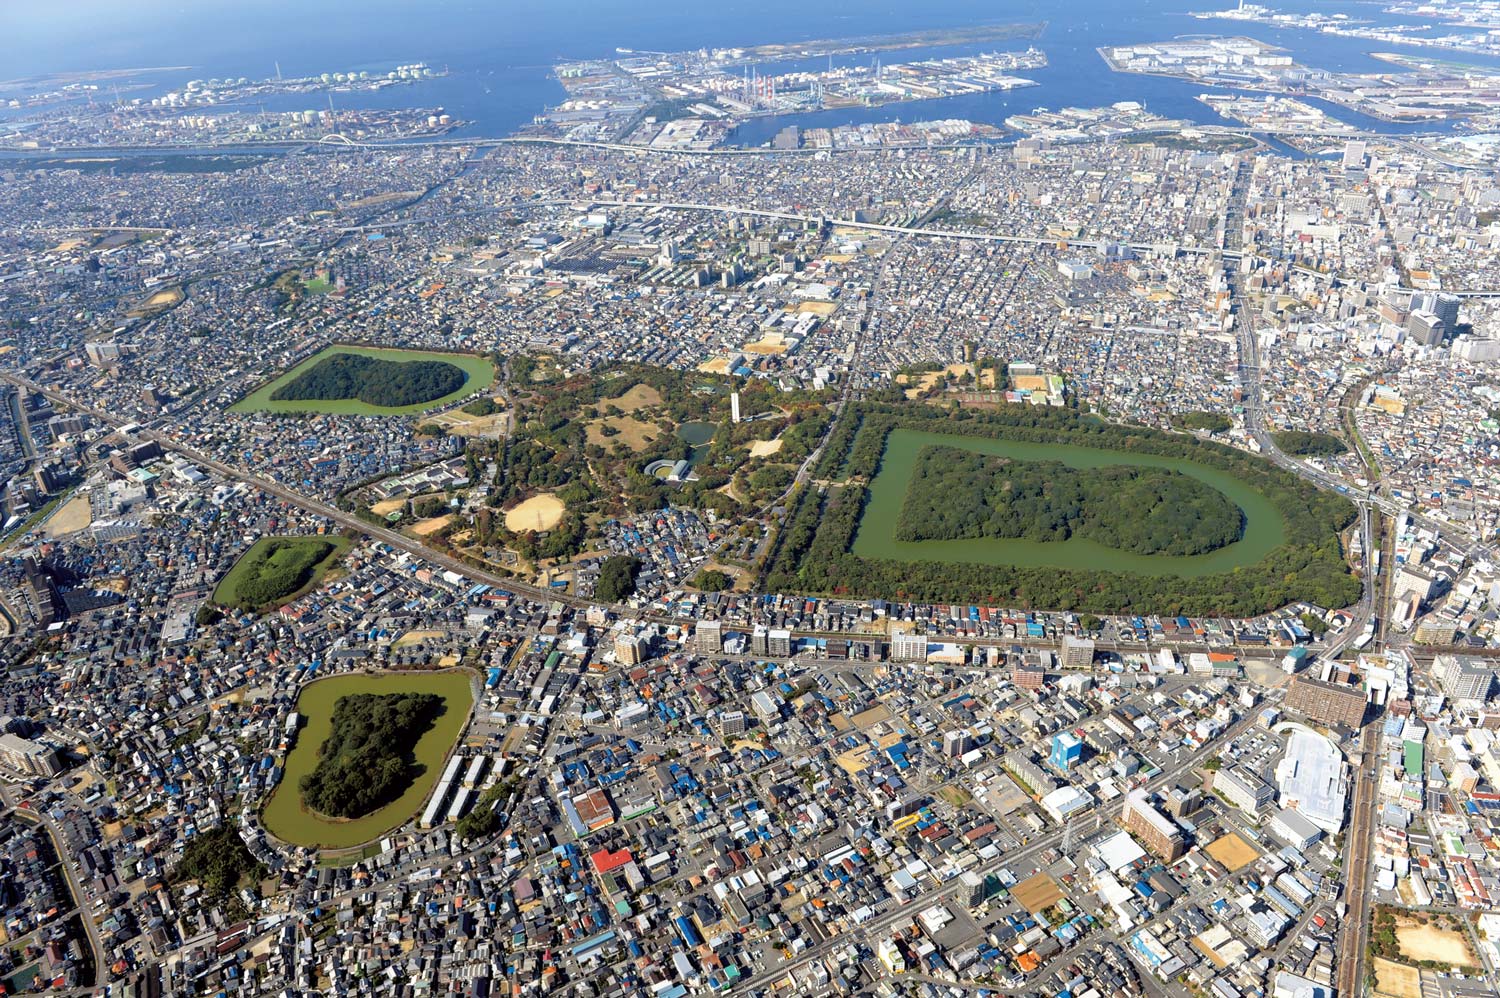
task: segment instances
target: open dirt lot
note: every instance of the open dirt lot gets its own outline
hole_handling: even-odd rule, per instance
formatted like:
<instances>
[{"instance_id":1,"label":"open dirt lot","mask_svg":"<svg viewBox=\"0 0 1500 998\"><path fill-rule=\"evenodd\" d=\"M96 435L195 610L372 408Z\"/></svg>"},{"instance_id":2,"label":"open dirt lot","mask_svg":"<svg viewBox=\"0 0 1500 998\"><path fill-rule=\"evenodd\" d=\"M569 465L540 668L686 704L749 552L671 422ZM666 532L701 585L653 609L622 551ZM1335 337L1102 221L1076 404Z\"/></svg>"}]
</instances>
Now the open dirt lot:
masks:
<instances>
[{"instance_id":1,"label":"open dirt lot","mask_svg":"<svg viewBox=\"0 0 1500 998\"><path fill-rule=\"evenodd\" d=\"M363 198L349 202L341 206L342 210L351 210L377 206L383 204L415 199L425 192L420 190L412 191L394 191Z\"/></svg>"},{"instance_id":2,"label":"open dirt lot","mask_svg":"<svg viewBox=\"0 0 1500 998\"><path fill-rule=\"evenodd\" d=\"M1460 967L1478 966L1463 933L1431 924L1423 925L1403 920L1397 926L1396 933L1401 952L1406 957L1417 960L1431 960Z\"/></svg>"},{"instance_id":3,"label":"open dirt lot","mask_svg":"<svg viewBox=\"0 0 1500 998\"><path fill-rule=\"evenodd\" d=\"M48 520L45 529L45 534L50 538L57 538L75 533L88 527L92 519L90 502L87 497L79 495L71 499L57 510Z\"/></svg>"},{"instance_id":4,"label":"open dirt lot","mask_svg":"<svg viewBox=\"0 0 1500 998\"><path fill-rule=\"evenodd\" d=\"M398 512L405 508L406 502L406 498L394 498L380 501L370 507L370 511L377 516L385 517L394 512Z\"/></svg>"},{"instance_id":5,"label":"open dirt lot","mask_svg":"<svg viewBox=\"0 0 1500 998\"><path fill-rule=\"evenodd\" d=\"M752 441L749 445L749 453L751 457L763 457L773 455L779 452L782 448L783 440L779 437L772 440L762 440Z\"/></svg>"},{"instance_id":6,"label":"open dirt lot","mask_svg":"<svg viewBox=\"0 0 1500 998\"><path fill-rule=\"evenodd\" d=\"M556 526L561 519L566 508L562 500L551 494L540 494L526 500L506 513L506 528L514 532L548 530Z\"/></svg>"},{"instance_id":7,"label":"open dirt lot","mask_svg":"<svg viewBox=\"0 0 1500 998\"><path fill-rule=\"evenodd\" d=\"M447 413L433 421L444 427L450 434L461 437L487 437L498 438L504 433L509 417L509 413L502 412L484 416L476 416L460 413ZM451 418L456 415L462 418Z\"/></svg>"},{"instance_id":8,"label":"open dirt lot","mask_svg":"<svg viewBox=\"0 0 1500 998\"><path fill-rule=\"evenodd\" d=\"M450 514L440 515L419 521L412 527L412 531L419 536L427 536L438 531L448 524L451 518Z\"/></svg>"},{"instance_id":9,"label":"open dirt lot","mask_svg":"<svg viewBox=\"0 0 1500 998\"><path fill-rule=\"evenodd\" d=\"M414 645L431 638L439 638L443 637L443 632L436 630L412 630L403 634L393 642L393 646L398 648Z\"/></svg>"},{"instance_id":10,"label":"open dirt lot","mask_svg":"<svg viewBox=\"0 0 1500 998\"><path fill-rule=\"evenodd\" d=\"M1011 891L1013 899L1029 912L1035 914L1055 905L1064 895L1057 882L1046 873L1039 873L1016 885Z\"/></svg>"},{"instance_id":11,"label":"open dirt lot","mask_svg":"<svg viewBox=\"0 0 1500 998\"><path fill-rule=\"evenodd\" d=\"M157 293L145 300L145 308L160 308L167 305L175 305L183 299L183 293L175 288L166 288L166 291L157 291Z\"/></svg>"},{"instance_id":12,"label":"open dirt lot","mask_svg":"<svg viewBox=\"0 0 1500 998\"><path fill-rule=\"evenodd\" d=\"M962 363L956 363L948 366L943 372L926 372L916 376L915 387L906 387L905 394L906 398L917 398L932 389L942 377L944 373L956 376L971 368L967 365ZM912 378L906 375L898 375L896 379L897 383L910 386L914 383Z\"/></svg>"},{"instance_id":13,"label":"open dirt lot","mask_svg":"<svg viewBox=\"0 0 1500 998\"><path fill-rule=\"evenodd\" d=\"M1229 873L1233 873L1253 862L1258 856L1256 850L1235 833L1229 833L1209 844L1206 850L1214 860L1224 866Z\"/></svg>"},{"instance_id":14,"label":"open dirt lot","mask_svg":"<svg viewBox=\"0 0 1500 998\"><path fill-rule=\"evenodd\" d=\"M1373 967L1376 978L1376 994L1388 996L1392 998L1421 998L1420 971L1416 968L1403 965L1378 957L1373 959Z\"/></svg>"}]
</instances>

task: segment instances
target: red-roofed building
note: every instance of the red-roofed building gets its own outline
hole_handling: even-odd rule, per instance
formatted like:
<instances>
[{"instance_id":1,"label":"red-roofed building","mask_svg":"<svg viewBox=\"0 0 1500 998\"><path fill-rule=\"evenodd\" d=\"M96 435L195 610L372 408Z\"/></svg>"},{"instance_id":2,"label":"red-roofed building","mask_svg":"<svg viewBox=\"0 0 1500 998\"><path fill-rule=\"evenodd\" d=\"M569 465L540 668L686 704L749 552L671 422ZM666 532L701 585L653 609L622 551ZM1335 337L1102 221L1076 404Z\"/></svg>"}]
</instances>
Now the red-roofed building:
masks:
<instances>
[{"instance_id":1,"label":"red-roofed building","mask_svg":"<svg viewBox=\"0 0 1500 998\"><path fill-rule=\"evenodd\" d=\"M606 849L602 849L590 854L590 860L597 873L602 875L617 869L633 861L633 856L627 848L612 852Z\"/></svg>"}]
</instances>

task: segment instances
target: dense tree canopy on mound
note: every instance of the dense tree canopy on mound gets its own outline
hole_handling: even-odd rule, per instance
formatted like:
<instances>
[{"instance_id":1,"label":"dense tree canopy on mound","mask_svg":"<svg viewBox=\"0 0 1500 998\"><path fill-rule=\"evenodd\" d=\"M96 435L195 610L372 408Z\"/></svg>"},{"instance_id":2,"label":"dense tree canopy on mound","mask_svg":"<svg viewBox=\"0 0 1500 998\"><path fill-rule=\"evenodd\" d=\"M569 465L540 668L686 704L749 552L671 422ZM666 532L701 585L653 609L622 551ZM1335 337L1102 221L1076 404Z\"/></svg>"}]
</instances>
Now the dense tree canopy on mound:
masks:
<instances>
[{"instance_id":1,"label":"dense tree canopy on mound","mask_svg":"<svg viewBox=\"0 0 1500 998\"><path fill-rule=\"evenodd\" d=\"M1215 550L1240 538L1242 513L1224 494L1180 472L1149 466L1118 465L1095 468L1073 468L1056 461L1018 461L940 445L922 449L911 477L896 529L896 538L905 541L970 538L1020 538L1038 542L1061 541L1077 535L1114 548L1144 554L1193 555Z\"/></svg>"},{"instance_id":2,"label":"dense tree canopy on mound","mask_svg":"<svg viewBox=\"0 0 1500 998\"><path fill-rule=\"evenodd\" d=\"M1117 424L1051 407L1005 404L992 411L868 401L848 406L832 431L814 476L846 484L827 488L807 486L795 492L764 569L761 589L772 592L820 593L950 603L964 602L1093 612L1252 616L1302 600L1326 607L1349 606L1362 589L1343 556L1338 533L1356 518L1354 505L1256 457L1194 437ZM1230 473L1264 496L1284 520L1285 540L1255 565L1195 578L1110 571L999 565L938 560L916 561L856 556L851 550L869 494L867 484L879 470L888 434L897 427L944 434L1063 444L1191 460Z\"/></svg>"},{"instance_id":3,"label":"dense tree canopy on mound","mask_svg":"<svg viewBox=\"0 0 1500 998\"><path fill-rule=\"evenodd\" d=\"M1287 453L1300 456L1331 456L1346 452L1348 448L1340 438L1329 434L1295 430L1272 433L1273 439L1278 447Z\"/></svg>"},{"instance_id":4,"label":"dense tree canopy on mound","mask_svg":"<svg viewBox=\"0 0 1500 998\"><path fill-rule=\"evenodd\" d=\"M1174 425L1189 430L1205 430L1212 434L1224 433L1234 425L1228 416L1218 412L1204 411L1188 411L1173 418Z\"/></svg>"},{"instance_id":5,"label":"dense tree canopy on mound","mask_svg":"<svg viewBox=\"0 0 1500 998\"><path fill-rule=\"evenodd\" d=\"M217 828L197 833L186 844L182 858L173 871L172 878L175 882L197 881L209 899L218 901L231 893L244 877L261 875L262 866L249 852L237 830L227 825L222 825Z\"/></svg>"},{"instance_id":6,"label":"dense tree canopy on mound","mask_svg":"<svg viewBox=\"0 0 1500 998\"><path fill-rule=\"evenodd\" d=\"M322 745L317 766L300 781L303 802L314 811L331 816L349 818L360 817L398 798L415 775L411 757L415 746L443 708L443 698L435 694L405 693L397 694L353 694L339 698L332 713L330 733Z\"/></svg>"},{"instance_id":7,"label":"dense tree canopy on mound","mask_svg":"<svg viewBox=\"0 0 1500 998\"><path fill-rule=\"evenodd\" d=\"M286 599L311 581L321 564L334 553L336 546L332 541L316 537L266 538L255 545L233 567L216 594L216 598L224 604L247 610L271 605Z\"/></svg>"},{"instance_id":8,"label":"dense tree canopy on mound","mask_svg":"<svg viewBox=\"0 0 1500 998\"><path fill-rule=\"evenodd\" d=\"M703 569L698 572L691 585L704 592L720 592L732 587L733 581L726 572L716 569Z\"/></svg>"},{"instance_id":9,"label":"dense tree canopy on mound","mask_svg":"<svg viewBox=\"0 0 1500 998\"><path fill-rule=\"evenodd\" d=\"M634 557L619 555L607 558L601 566L600 575L595 591L595 597L602 602L614 603L628 596L636 590L636 575L642 563Z\"/></svg>"},{"instance_id":10,"label":"dense tree canopy on mound","mask_svg":"<svg viewBox=\"0 0 1500 998\"><path fill-rule=\"evenodd\" d=\"M466 373L459 366L443 361L392 361L358 354L340 353L327 357L271 394L272 401L331 401L356 399L369 405L392 407L415 405L436 400L461 389L466 381Z\"/></svg>"}]
</instances>

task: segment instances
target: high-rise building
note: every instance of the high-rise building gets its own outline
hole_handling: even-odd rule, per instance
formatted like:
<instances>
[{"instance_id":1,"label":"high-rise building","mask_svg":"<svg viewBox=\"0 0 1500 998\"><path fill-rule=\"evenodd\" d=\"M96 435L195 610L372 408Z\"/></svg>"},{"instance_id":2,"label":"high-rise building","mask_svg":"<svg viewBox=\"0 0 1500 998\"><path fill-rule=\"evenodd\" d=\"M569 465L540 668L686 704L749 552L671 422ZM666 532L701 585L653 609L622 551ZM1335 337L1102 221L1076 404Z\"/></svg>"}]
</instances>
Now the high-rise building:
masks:
<instances>
[{"instance_id":1,"label":"high-rise building","mask_svg":"<svg viewBox=\"0 0 1500 998\"><path fill-rule=\"evenodd\" d=\"M90 341L85 344L85 352L87 357L95 366L102 367L110 366L121 358L121 349L119 345L112 341Z\"/></svg>"},{"instance_id":2,"label":"high-rise building","mask_svg":"<svg viewBox=\"0 0 1500 998\"><path fill-rule=\"evenodd\" d=\"M1461 707L1468 708L1483 704L1488 699L1494 685L1495 671L1486 661L1473 656L1440 655L1434 660L1432 669L1434 677L1447 695Z\"/></svg>"},{"instance_id":3,"label":"high-rise building","mask_svg":"<svg viewBox=\"0 0 1500 998\"><path fill-rule=\"evenodd\" d=\"M1053 736L1049 761L1054 768L1065 773L1070 771L1073 765L1081 759L1083 742L1077 735L1070 731L1060 731Z\"/></svg>"},{"instance_id":4,"label":"high-rise building","mask_svg":"<svg viewBox=\"0 0 1500 998\"><path fill-rule=\"evenodd\" d=\"M47 777L55 776L61 769L57 753L49 746L10 733L0 734L0 763L23 774Z\"/></svg>"},{"instance_id":5,"label":"high-rise building","mask_svg":"<svg viewBox=\"0 0 1500 998\"><path fill-rule=\"evenodd\" d=\"M905 958L896 942L889 937L880 941L877 946L877 957L888 972L892 974L902 974L906 968Z\"/></svg>"},{"instance_id":6,"label":"high-rise building","mask_svg":"<svg viewBox=\"0 0 1500 998\"><path fill-rule=\"evenodd\" d=\"M1092 667L1095 650L1095 644L1094 639L1069 635L1065 635L1062 644L1062 666L1066 669L1087 669Z\"/></svg>"},{"instance_id":7,"label":"high-rise building","mask_svg":"<svg viewBox=\"0 0 1500 998\"><path fill-rule=\"evenodd\" d=\"M1456 338L1451 345L1452 353L1460 359L1472 362L1486 362L1500 359L1500 338L1490 338L1465 335Z\"/></svg>"},{"instance_id":8,"label":"high-rise building","mask_svg":"<svg viewBox=\"0 0 1500 998\"><path fill-rule=\"evenodd\" d=\"M1043 796L1055 789L1056 781L1050 774L1034 763L1026 752L1016 748L1003 758L1003 768L1025 789L1038 797Z\"/></svg>"},{"instance_id":9,"label":"high-rise building","mask_svg":"<svg viewBox=\"0 0 1500 998\"><path fill-rule=\"evenodd\" d=\"M1399 602L1409 595L1415 595L1421 603L1428 602L1436 595L1439 587L1437 578L1432 571L1420 565L1403 564L1398 568L1394 584L1394 601Z\"/></svg>"},{"instance_id":10,"label":"high-rise building","mask_svg":"<svg viewBox=\"0 0 1500 998\"><path fill-rule=\"evenodd\" d=\"M637 665L647 657L647 642L642 636L623 632L616 637L614 644L615 659L622 665Z\"/></svg>"},{"instance_id":11,"label":"high-rise building","mask_svg":"<svg viewBox=\"0 0 1500 998\"><path fill-rule=\"evenodd\" d=\"M695 646L697 651L702 654L717 654L722 651L723 646L722 637L722 624L718 621L698 621L694 631Z\"/></svg>"},{"instance_id":12,"label":"high-rise building","mask_svg":"<svg viewBox=\"0 0 1500 998\"><path fill-rule=\"evenodd\" d=\"M1214 773L1213 788L1232 804L1253 815L1259 815L1260 809L1274 801L1276 795L1273 787L1255 774L1238 765Z\"/></svg>"},{"instance_id":13,"label":"high-rise building","mask_svg":"<svg viewBox=\"0 0 1500 998\"><path fill-rule=\"evenodd\" d=\"M926 636L906 633L899 633L892 636L890 656L893 660L904 661L925 661L927 654L927 641Z\"/></svg>"},{"instance_id":14,"label":"high-rise building","mask_svg":"<svg viewBox=\"0 0 1500 998\"><path fill-rule=\"evenodd\" d=\"M45 627L67 615L66 607L50 575L33 559L28 559L25 566L24 582L25 591L30 598L35 617L39 626Z\"/></svg>"},{"instance_id":15,"label":"high-rise building","mask_svg":"<svg viewBox=\"0 0 1500 998\"><path fill-rule=\"evenodd\" d=\"M975 908L1004 893L1006 889L1004 881L996 874L980 874L971 870L960 874L960 889L966 905L970 908Z\"/></svg>"},{"instance_id":16,"label":"high-rise building","mask_svg":"<svg viewBox=\"0 0 1500 998\"><path fill-rule=\"evenodd\" d=\"M1045 680L1045 672L1039 665L1021 664L1014 669L1012 677L1013 682L1018 686L1025 689L1036 690L1043 687Z\"/></svg>"},{"instance_id":17,"label":"high-rise building","mask_svg":"<svg viewBox=\"0 0 1500 998\"><path fill-rule=\"evenodd\" d=\"M789 657L792 653L792 642L790 630L785 629L770 629L767 635L767 654L777 657Z\"/></svg>"},{"instance_id":18,"label":"high-rise building","mask_svg":"<svg viewBox=\"0 0 1500 998\"><path fill-rule=\"evenodd\" d=\"M1454 294L1446 292L1439 292L1429 296L1427 307L1442 320L1446 333L1452 335L1459 323L1460 298Z\"/></svg>"},{"instance_id":19,"label":"high-rise building","mask_svg":"<svg viewBox=\"0 0 1500 998\"><path fill-rule=\"evenodd\" d=\"M1137 787L1128 794L1121 820L1126 828L1140 839L1147 849L1169 863L1183 855L1185 848L1182 832L1175 823L1151 804L1143 790Z\"/></svg>"},{"instance_id":20,"label":"high-rise building","mask_svg":"<svg viewBox=\"0 0 1500 998\"><path fill-rule=\"evenodd\" d=\"M1366 142L1357 140L1352 140L1345 143L1342 159L1342 168L1346 170L1357 170L1363 168L1366 152Z\"/></svg>"},{"instance_id":21,"label":"high-rise building","mask_svg":"<svg viewBox=\"0 0 1500 998\"><path fill-rule=\"evenodd\" d=\"M1173 818L1180 818L1195 813L1201 805L1202 793L1196 788L1173 787L1165 794L1167 811Z\"/></svg>"},{"instance_id":22,"label":"high-rise building","mask_svg":"<svg viewBox=\"0 0 1500 998\"><path fill-rule=\"evenodd\" d=\"M1445 330L1442 320L1434 313L1420 309L1410 313L1407 322L1408 339L1415 344L1426 346L1434 346L1440 344L1444 338Z\"/></svg>"},{"instance_id":23,"label":"high-rise building","mask_svg":"<svg viewBox=\"0 0 1500 998\"><path fill-rule=\"evenodd\" d=\"M1303 675L1292 679L1284 704L1287 710L1297 712L1319 723L1356 729L1362 724L1367 702L1364 691L1356 687L1325 682Z\"/></svg>"},{"instance_id":24,"label":"high-rise building","mask_svg":"<svg viewBox=\"0 0 1500 998\"><path fill-rule=\"evenodd\" d=\"M958 758L971 749L973 742L972 733L967 730L954 730L945 732L942 751L944 755L950 758Z\"/></svg>"}]
</instances>

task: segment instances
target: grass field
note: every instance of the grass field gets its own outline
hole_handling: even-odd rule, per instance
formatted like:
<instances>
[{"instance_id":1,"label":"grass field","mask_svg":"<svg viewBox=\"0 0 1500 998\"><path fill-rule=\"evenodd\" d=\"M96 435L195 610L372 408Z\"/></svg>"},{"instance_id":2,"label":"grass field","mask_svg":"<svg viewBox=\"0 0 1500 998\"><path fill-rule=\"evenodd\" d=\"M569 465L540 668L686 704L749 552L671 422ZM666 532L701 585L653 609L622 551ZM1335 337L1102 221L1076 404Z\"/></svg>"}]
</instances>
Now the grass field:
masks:
<instances>
[{"instance_id":1,"label":"grass field","mask_svg":"<svg viewBox=\"0 0 1500 998\"><path fill-rule=\"evenodd\" d=\"M635 453L641 451L661 434L661 428L653 424L639 420L632 416L627 415L618 417L608 417L586 423L587 442L608 448L617 442L622 443ZM619 432L612 436L608 436L602 431L605 425Z\"/></svg>"},{"instance_id":2,"label":"grass field","mask_svg":"<svg viewBox=\"0 0 1500 998\"><path fill-rule=\"evenodd\" d=\"M296 599L318 585L328 570L349 546L349 539L334 535L311 535L302 537L287 537L269 536L260 538L234 564L215 589L212 600L224 606L241 606L244 602L239 588L254 575L256 558L262 549L277 542L292 541L293 545L283 548L268 559L262 569L273 568L293 557L299 548L326 542L333 545L333 550L314 567L308 579L299 587L277 598L274 602L281 605Z\"/></svg>"},{"instance_id":3,"label":"grass field","mask_svg":"<svg viewBox=\"0 0 1500 998\"><path fill-rule=\"evenodd\" d=\"M321 351L261 387L228 408L230 412L323 413L354 415L408 415L453 402L492 386L495 379L494 365L486 358L469 354L334 345ZM399 362L426 360L446 362L460 367L467 375L463 386L453 393L428 402L399 407L373 406L355 399L325 400L271 400L273 393L324 359L339 354L353 354Z\"/></svg>"},{"instance_id":4,"label":"grass field","mask_svg":"<svg viewBox=\"0 0 1500 998\"><path fill-rule=\"evenodd\" d=\"M637 384L621 395L613 399L608 400L608 405L612 405L628 415L642 408L661 405L663 401L659 391L651 385Z\"/></svg>"},{"instance_id":5,"label":"grass field","mask_svg":"<svg viewBox=\"0 0 1500 998\"><path fill-rule=\"evenodd\" d=\"M305 720L295 745L285 760L283 777L262 809L261 820L268 832L293 845L322 848L348 848L368 842L406 823L420 810L442 770L445 760L467 721L474 702L468 673L406 673L336 676L312 682L300 691L296 708ZM390 804L358 819L333 819L312 812L302 805L299 783L316 765L319 749L331 731L331 718L336 702L343 696L361 693L390 694L415 692L434 693L444 697L446 707L433 726L421 737L414 751L415 760L424 769L402 796Z\"/></svg>"},{"instance_id":6,"label":"grass field","mask_svg":"<svg viewBox=\"0 0 1500 998\"><path fill-rule=\"evenodd\" d=\"M973 799L971 794L960 786L947 786L937 790L937 796L953 807L963 807L970 803Z\"/></svg>"}]
</instances>

